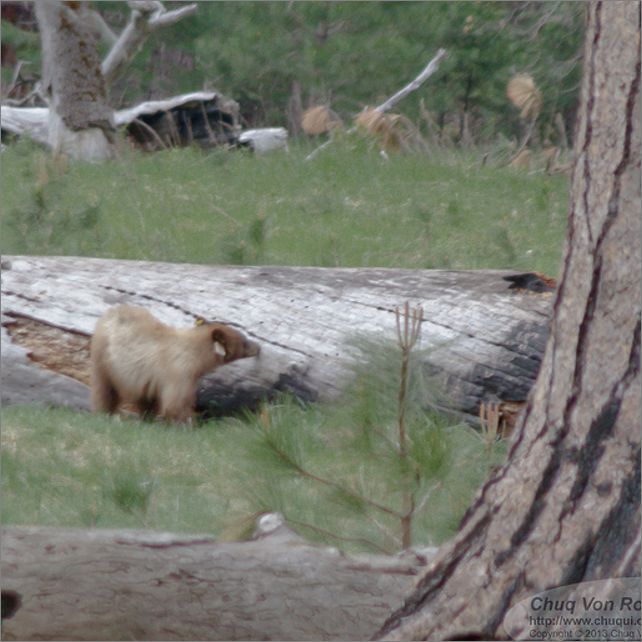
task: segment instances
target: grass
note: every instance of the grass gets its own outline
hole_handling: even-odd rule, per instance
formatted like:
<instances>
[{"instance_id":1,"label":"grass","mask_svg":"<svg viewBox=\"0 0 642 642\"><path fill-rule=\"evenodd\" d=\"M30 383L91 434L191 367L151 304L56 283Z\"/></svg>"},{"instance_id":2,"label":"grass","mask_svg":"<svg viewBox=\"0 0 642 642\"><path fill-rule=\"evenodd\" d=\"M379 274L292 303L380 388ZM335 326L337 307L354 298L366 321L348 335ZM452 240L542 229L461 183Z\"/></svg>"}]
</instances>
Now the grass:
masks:
<instances>
[{"instance_id":1,"label":"grass","mask_svg":"<svg viewBox=\"0 0 642 642\"><path fill-rule=\"evenodd\" d=\"M391 454L389 444L375 433L366 438L361 427L340 421L345 408L302 407L287 398L254 417L213 421L191 432L133 420L118 421L59 408L9 407L2 411L2 523L75 527L147 528L177 532L210 533L223 540L247 537L260 512L279 511L305 538L352 551L393 552L401 547L395 520L373 509L362 497L399 509L398 462ZM428 413L422 423L414 448L424 457L425 480L417 494L422 503L413 523L413 541L418 544L437 544L453 534L474 493L490 467L504 456L501 443L490 457L479 435L465 425L449 425L442 418ZM309 474L332 481L332 486L301 475L292 462ZM269 429L261 422L268 413Z\"/></svg>"},{"instance_id":2,"label":"grass","mask_svg":"<svg viewBox=\"0 0 642 642\"><path fill-rule=\"evenodd\" d=\"M401 548L403 533L398 519L408 492L408 471L412 471L414 507L411 530L413 544L438 544L453 534L476 489L505 453L504 443L488 444L479 433L422 407L430 383L421 376L420 361L411 354L406 401L407 457L400 457L397 430L400 351L397 345L374 346L355 338L354 346L366 355L355 368L353 381L343 399L334 404L304 406L287 396L246 417L212 420L191 431L132 419L120 420L58 408L9 407L2 410L2 523L76 527L127 527L212 534L221 539L238 539L250 535L259 513L279 511L303 537L351 551L395 552Z\"/></svg>"},{"instance_id":3,"label":"grass","mask_svg":"<svg viewBox=\"0 0 642 642\"><path fill-rule=\"evenodd\" d=\"M2 449L3 504L2 523L39 524L53 526L79 526L146 527L180 531L211 532L215 523L220 522L226 508L226 475L222 470L225 438L219 430L184 432L158 425L133 421L120 422L58 408L45 409L12 407L3 410Z\"/></svg>"},{"instance_id":4,"label":"grass","mask_svg":"<svg viewBox=\"0 0 642 642\"><path fill-rule=\"evenodd\" d=\"M239 152L180 149L149 155L127 152L121 160L95 165L54 160L24 140L10 146L2 153L2 253L63 254L214 264L262 264L426 268L508 268L557 274L565 229L567 178L482 165L476 154L393 155L388 162L359 140L347 139L330 146L311 163L302 161L310 147L294 146L291 151L258 158ZM341 404L303 407L287 398L251 417L213 421L192 432L131 420L118 421L63 409L10 407L2 410L2 522L16 524L147 528L210 533L223 538L243 537L261 511L279 510L305 537L351 550L398 550L400 543L396 520L372 508L372 502L399 509L403 491L399 479L408 479L395 452L399 357L378 357L372 353ZM413 527L413 542L437 544L452 534L479 484L503 455L503 445L488 447L476 432L415 407L408 410L409 451L422 472Z\"/></svg>"},{"instance_id":5,"label":"grass","mask_svg":"<svg viewBox=\"0 0 642 642\"><path fill-rule=\"evenodd\" d=\"M98 165L54 163L23 141L3 153L2 192L2 253L64 254L214 264L269 264L332 266L478 269L483 268L509 268L557 273L565 224L567 180L564 176L528 175L516 170L481 167L478 157L451 154L434 157L419 154L397 155L387 161L358 141L348 140L329 147L311 162L304 162L305 146L259 158L220 150L206 153L196 149L174 149L151 155L128 153L123 160Z\"/></svg>"}]
</instances>

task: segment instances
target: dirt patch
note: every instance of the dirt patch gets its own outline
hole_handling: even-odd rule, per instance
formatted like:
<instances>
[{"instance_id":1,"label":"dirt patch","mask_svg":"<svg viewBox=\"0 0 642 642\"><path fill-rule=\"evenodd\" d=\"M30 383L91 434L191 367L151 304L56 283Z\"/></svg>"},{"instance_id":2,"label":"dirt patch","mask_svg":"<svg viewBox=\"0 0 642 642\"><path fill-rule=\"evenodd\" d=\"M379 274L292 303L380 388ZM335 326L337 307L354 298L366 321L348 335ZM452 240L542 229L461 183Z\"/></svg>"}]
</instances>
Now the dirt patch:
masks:
<instances>
[{"instance_id":1,"label":"dirt patch","mask_svg":"<svg viewBox=\"0 0 642 642\"><path fill-rule=\"evenodd\" d=\"M89 386L90 374L89 347L90 337L84 334L62 329L40 321L24 317L11 316L11 321L3 324L14 342L28 350L28 356L30 360L58 373L71 377Z\"/></svg>"}]
</instances>

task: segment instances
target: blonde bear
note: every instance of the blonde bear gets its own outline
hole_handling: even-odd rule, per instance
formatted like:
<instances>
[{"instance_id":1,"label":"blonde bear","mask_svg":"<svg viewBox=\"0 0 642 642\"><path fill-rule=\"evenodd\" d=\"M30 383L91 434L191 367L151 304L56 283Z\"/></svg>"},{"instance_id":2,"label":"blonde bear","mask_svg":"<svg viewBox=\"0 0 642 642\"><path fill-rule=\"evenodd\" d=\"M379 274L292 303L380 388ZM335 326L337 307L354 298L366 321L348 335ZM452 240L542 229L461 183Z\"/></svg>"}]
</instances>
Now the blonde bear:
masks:
<instances>
[{"instance_id":1,"label":"blonde bear","mask_svg":"<svg viewBox=\"0 0 642 642\"><path fill-rule=\"evenodd\" d=\"M222 365L236 360L259 355L259 346L231 327L218 323L206 323L185 329L176 328L163 324L143 308L126 305L119 305L108 310L98 321L91 342L90 350L91 366L91 406L93 411L114 414L124 405L132 407L142 416L162 418L169 422L188 423L192 421L198 382L201 377Z\"/></svg>"}]
</instances>

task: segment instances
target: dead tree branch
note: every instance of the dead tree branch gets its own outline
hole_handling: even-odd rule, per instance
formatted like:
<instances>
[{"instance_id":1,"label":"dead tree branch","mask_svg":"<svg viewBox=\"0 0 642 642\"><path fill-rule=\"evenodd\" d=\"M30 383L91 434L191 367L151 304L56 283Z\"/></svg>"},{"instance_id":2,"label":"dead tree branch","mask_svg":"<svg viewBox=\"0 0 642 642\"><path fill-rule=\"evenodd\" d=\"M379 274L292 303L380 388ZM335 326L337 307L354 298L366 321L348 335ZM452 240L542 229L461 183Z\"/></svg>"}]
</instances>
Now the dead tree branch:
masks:
<instances>
[{"instance_id":1,"label":"dead tree branch","mask_svg":"<svg viewBox=\"0 0 642 642\"><path fill-rule=\"evenodd\" d=\"M132 10L129 21L116 41L102 64L101 69L106 83L109 87L138 51L147 37L153 32L162 27L173 24L196 11L197 4L193 3L172 11L166 11L161 2L139 1L132 0L127 4Z\"/></svg>"}]
</instances>

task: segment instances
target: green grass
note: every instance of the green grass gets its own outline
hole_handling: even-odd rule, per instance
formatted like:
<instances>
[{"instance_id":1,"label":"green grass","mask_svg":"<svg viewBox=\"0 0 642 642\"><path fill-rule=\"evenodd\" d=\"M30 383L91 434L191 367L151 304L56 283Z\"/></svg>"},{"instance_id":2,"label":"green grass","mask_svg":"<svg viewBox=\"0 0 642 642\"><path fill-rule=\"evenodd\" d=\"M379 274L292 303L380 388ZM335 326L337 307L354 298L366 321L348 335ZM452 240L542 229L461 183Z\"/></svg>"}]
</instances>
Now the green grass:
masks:
<instances>
[{"instance_id":1,"label":"green grass","mask_svg":"<svg viewBox=\"0 0 642 642\"><path fill-rule=\"evenodd\" d=\"M244 417L210 421L190 430L158 423L121 419L57 408L9 407L2 410L2 524L36 524L73 527L145 528L180 532L209 533L221 539L241 539L250 534L260 513L279 511L302 537L350 551L395 552L401 548L400 512L409 479L417 508L412 527L414 545L438 544L452 535L479 485L506 454L503 441L488 448L479 434L466 425L455 423L423 407L430 383L421 377L420 359L412 358L406 409L409 459L403 459L398 455L397 422L400 353L396 345L377 348L356 342L368 357L355 366L353 382L342 399L333 404L303 405L287 396Z\"/></svg>"},{"instance_id":2,"label":"green grass","mask_svg":"<svg viewBox=\"0 0 642 642\"><path fill-rule=\"evenodd\" d=\"M286 400L268 408L269 432L261 424L261 418L219 420L190 431L130 420L118 421L62 409L12 407L2 410L2 523L76 527L146 528L179 532L210 533L225 540L248 536L259 512L279 510L306 539L337 545L342 549L392 552L399 549L398 521L369 508L362 495L399 510L398 463L384 440L365 448L361 430L338 421L338 415L321 408L301 408L294 402ZM426 477L417 495L424 502L412 528L415 544L436 544L453 534L478 485L482 482L491 464L498 462L505 450L500 446L490 460L477 433L463 425L449 426L438 417L426 415L419 447L426 458ZM276 443L307 471L334 482L341 480L342 488L331 487L302 476L271 447Z\"/></svg>"},{"instance_id":3,"label":"green grass","mask_svg":"<svg viewBox=\"0 0 642 642\"><path fill-rule=\"evenodd\" d=\"M417 268L509 268L557 273L565 227L567 179L562 176L531 175L506 168L483 167L475 155L393 155L388 162L358 140L347 139L332 145L311 162L302 161L309 148L294 146L291 151L257 158L245 153L216 150L208 153L195 149L175 149L147 156L131 152L120 160L97 165L75 163L63 168L23 141L3 153L2 192L2 253L63 254L214 264L268 264L365 267L370 266Z\"/></svg>"},{"instance_id":4,"label":"green grass","mask_svg":"<svg viewBox=\"0 0 642 642\"><path fill-rule=\"evenodd\" d=\"M57 408L8 407L2 411L2 523L77 527L123 527L210 533L222 539L240 539L250 534L260 512L279 511L303 537L353 551L395 552L401 547L400 520L377 506L400 512L403 506L404 482L410 470L417 511L412 526L414 544L437 544L453 534L474 493L492 467L502 460L506 448L500 441L489 450L478 432L422 408L419 400L428 398L417 360L413 358L406 416L409 460L400 459L397 448L397 409L399 350L395 346L376 348L354 342L371 357L355 368L353 383L342 399L334 404L304 406L288 397L264 407L256 414L207 422L192 430L128 419L122 420Z\"/></svg>"},{"instance_id":5,"label":"green grass","mask_svg":"<svg viewBox=\"0 0 642 642\"><path fill-rule=\"evenodd\" d=\"M226 482L224 454L226 439L221 430L187 432L149 423L133 421L112 421L107 418L62 409L12 408L3 409L2 441L3 523L37 524L59 526L149 527L180 531L212 532L226 511L226 497L231 491Z\"/></svg>"}]
</instances>

